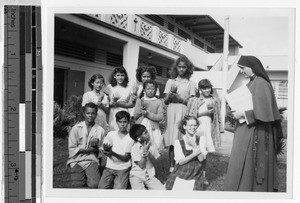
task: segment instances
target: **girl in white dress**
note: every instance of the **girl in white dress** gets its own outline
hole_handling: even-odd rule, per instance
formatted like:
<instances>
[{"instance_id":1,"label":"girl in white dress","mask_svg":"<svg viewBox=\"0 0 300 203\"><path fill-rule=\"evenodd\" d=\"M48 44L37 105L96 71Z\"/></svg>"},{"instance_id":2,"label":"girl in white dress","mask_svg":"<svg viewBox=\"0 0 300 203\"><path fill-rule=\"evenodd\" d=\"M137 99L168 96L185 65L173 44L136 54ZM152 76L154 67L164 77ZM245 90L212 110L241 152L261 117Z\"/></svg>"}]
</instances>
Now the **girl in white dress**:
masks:
<instances>
[{"instance_id":1,"label":"girl in white dress","mask_svg":"<svg viewBox=\"0 0 300 203\"><path fill-rule=\"evenodd\" d=\"M187 57L181 55L175 62L171 70L171 79L167 81L164 92L165 94L165 104L168 105L167 110L167 125L166 130L164 134L164 141L166 146L169 146L169 151L170 171L173 171L175 163L174 158L174 146L175 140L181 139L181 134L178 129L178 125L181 121L185 115L187 110L187 103L190 97L192 97L195 95L196 85L190 78L193 73L194 67Z\"/></svg>"},{"instance_id":2,"label":"girl in white dress","mask_svg":"<svg viewBox=\"0 0 300 203\"><path fill-rule=\"evenodd\" d=\"M110 83L107 87L105 91L109 96L109 101L110 99L109 105L110 109L109 114L109 121L110 131L114 131L118 130L118 126L116 122L115 115L118 112L122 110L129 112L129 110L127 109L134 107L133 98L131 95L131 89L129 85L128 84L129 81L127 72L123 66L120 66L115 68L113 72L110 81Z\"/></svg>"},{"instance_id":3,"label":"girl in white dress","mask_svg":"<svg viewBox=\"0 0 300 203\"><path fill-rule=\"evenodd\" d=\"M202 144L204 145L207 152L215 152L215 147L213 142L211 133L212 125L212 121L214 110L213 105L214 101L213 94L212 86L209 80L205 79L199 81L198 86L200 93L200 98L203 102L198 109L198 115L197 115L200 125L197 130L197 131L200 136L204 136L206 141Z\"/></svg>"},{"instance_id":4,"label":"girl in white dress","mask_svg":"<svg viewBox=\"0 0 300 203\"><path fill-rule=\"evenodd\" d=\"M109 102L108 97L102 90L103 86L105 85L105 81L103 76L100 74L94 74L89 80L88 84L91 89L92 90L85 93L84 93L82 101L82 106L85 106L85 104L91 102L97 105L98 107L97 118L96 116L95 123L96 123L102 127L105 131L107 133L109 129L108 127L107 120L107 115L109 111Z\"/></svg>"}]
</instances>

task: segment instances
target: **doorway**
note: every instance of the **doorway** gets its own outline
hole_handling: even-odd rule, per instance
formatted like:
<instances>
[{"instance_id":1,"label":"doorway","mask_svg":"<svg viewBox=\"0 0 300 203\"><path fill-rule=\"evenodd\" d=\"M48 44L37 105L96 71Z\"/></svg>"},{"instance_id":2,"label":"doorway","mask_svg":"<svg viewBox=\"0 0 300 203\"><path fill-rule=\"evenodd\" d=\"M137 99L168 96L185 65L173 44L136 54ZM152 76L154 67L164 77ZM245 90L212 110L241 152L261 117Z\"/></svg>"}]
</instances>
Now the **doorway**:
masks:
<instances>
[{"instance_id":1,"label":"doorway","mask_svg":"<svg viewBox=\"0 0 300 203\"><path fill-rule=\"evenodd\" d=\"M85 71L70 70L69 68L61 67L55 67L54 72L54 100L62 107L71 95L82 96L84 92L85 75Z\"/></svg>"}]
</instances>

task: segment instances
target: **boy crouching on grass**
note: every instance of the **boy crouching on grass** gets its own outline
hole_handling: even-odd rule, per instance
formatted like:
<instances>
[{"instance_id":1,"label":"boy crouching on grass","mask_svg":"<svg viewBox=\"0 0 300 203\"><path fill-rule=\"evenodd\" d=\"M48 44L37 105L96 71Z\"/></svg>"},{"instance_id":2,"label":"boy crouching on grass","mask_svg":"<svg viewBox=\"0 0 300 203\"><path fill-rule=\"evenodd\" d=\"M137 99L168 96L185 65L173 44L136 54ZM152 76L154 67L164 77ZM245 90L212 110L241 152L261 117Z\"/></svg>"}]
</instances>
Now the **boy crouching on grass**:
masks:
<instances>
[{"instance_id":1,"label":"boy crouching on grass","mask_svg":"<svg viewBox=\"0 0 300 203\"><path fill-rule=\"evenodd\" d=\"M153 190L166 190L162 184L155 176L155 169L153 165L151 160L157 159L160 155L155 147L151 145L150 141L150 137L148 132L145 126L140 124L134 124L131 128L129 133L131 137L135 142L131 150L132 167L129 178L132 189L141 190L146 190L144 189Z\"/></svg>"},{"instance_id":2,"label":"boy crouching on grass","mask_svg":"<svg viewBox=\"0 0 300 203\"><path fill-rule=\"evenodd\" d=\"M115 114L116 122L118 126L119 130L115 131L110 131L105 138L103 146L104 153L107 157L107 162L98 186L98 188L103 189L126 189L128 185L129 172L131 167L130 154L131 148L134 142L130 137L127 129L129 124L130 118L130 114L125 111L120 111Z\"/></svg>"},{"instance_id":3,"label":"boy crouching on grass","mask_svg":"<svg viewBox=\"0 0 300 203\"><path fill-rule=\"evenodd\" d=\"M104 129L94 122L97 115L98 107L95 103L87 103L84 107L84 116L85 120L73 126L70 132L68 140L69 159L67 163L71 168L71 187L83 187L87 185L90 188L97 188L100 179L98 155L99 149L102 145L105 133Z\"/></svg>"}]
</instances>

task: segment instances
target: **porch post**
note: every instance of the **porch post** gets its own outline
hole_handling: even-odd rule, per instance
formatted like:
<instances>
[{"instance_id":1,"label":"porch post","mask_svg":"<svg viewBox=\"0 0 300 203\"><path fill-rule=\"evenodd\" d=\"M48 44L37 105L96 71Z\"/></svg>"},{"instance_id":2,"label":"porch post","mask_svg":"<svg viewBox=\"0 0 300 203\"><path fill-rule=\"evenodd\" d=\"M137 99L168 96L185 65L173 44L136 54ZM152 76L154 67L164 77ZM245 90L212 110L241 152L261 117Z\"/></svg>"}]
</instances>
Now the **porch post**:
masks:
<instances>
[{"instance_id":1,"label":"porch post","mask_svg":"<svg viewBox=\"0 0 300 203\"><path fill-rule=\"evenodd\" d=\"M138 66L139 54L139 46L138 42L134 41L129 41L124 45L123 50L123 65L125 68L128 74L129 80L129 84L133 84L135 82L136 78L135 78L137 66Z\"/></svg>"},{"instance_id":2,"label":"porch post","mask_svg":"<svg viewBox=\"0 0 300 203\"><path fill-rule=\"evenodd\" d=\"M229 44L229 16L227 16L225 17L224 34L223 53L223 65L222 69L223 73L223 80L222 97L221 110L222 122L225 129L225 125L226 107L225 95L227 92L227 82L228 66L228 62Z\"/></svg>"}]
</instances>

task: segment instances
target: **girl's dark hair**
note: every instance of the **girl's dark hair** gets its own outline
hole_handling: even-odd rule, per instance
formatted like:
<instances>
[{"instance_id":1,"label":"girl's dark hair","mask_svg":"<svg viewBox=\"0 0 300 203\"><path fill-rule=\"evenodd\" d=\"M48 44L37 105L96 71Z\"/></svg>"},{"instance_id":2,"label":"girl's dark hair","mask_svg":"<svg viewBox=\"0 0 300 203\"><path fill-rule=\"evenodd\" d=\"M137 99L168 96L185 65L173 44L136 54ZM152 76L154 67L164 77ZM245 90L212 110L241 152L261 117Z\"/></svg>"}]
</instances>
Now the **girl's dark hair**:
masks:
<instances>
[{"instance_id":1,"label":"girl's dark hair","mask_svg":"<svg viewBox=\"0 0 300 203\"><path fill-rule=\"evenodd\" d=\"M211 83L208 79L203 79L199 81L198 86L198 88L199 92L201 88L202 89L211 88L211 90L210 94L213 95L213 91L212 87L213 87Z\"/></svg>"},{"instance_id":2,"label":"girl's dark hair","mask_svg":"<svg viewBox=\"0 0 300 203\"><path fill-rule=\"evenodd\" d=\"M88 85L91 89L92 90L93 90L93 86L92 83L94 83L96 79L102 79L104 84L105 84L105 79L104 78L101 74L97 73L98 74L94 74L90 79L89 78Z\"/></svg>"},{"instance_id":3,"label":"girl's dark hair","mask_svg":"<svg viewBox=\"0 0 300 203\"><path fill-rule=\"evenodd\" d=\"M147 80L149 81L145 81L143 84L143 90L140 95L139 98L142 98L143 97L145 93L144 94L146 86L149 84L153 84L155 87L155 91L154 95L156 95L157 87L158 89L158 83L157 85L156 81L152 80Z\"/></svg>"},{"instance_id":4,"label":"girl's dark hair","mask_svg":"<svg viewBox=\"0 0 300 203\"><path fill-rule=\"evenodd\" d=\"M117 85L117 82L115 78L113 77L118 73L123 73L125 74L125 78L122 84L122 86L127 87L129 80L128 75L126 70L123 66L119 66L117 67L116 67L112 73L110 80L110 83L113 87Z\"/></svg>"},{"instance_id":5,"label":"girl's dark hair","mask_svg":"<svg viewBox=\"0 0 300 203\"><path fill-rule=\"evenodd\" d=\"M180 121L182 122L179 122L178 128L181 133L184 134L186 133L184 128L182 127L185 125L186 125L188 120L194 120L198 123L196 124L199 125L199 122L196 117L192 116L186 116Z\"/></svg>"},{"instance_id":6,"label":"girl's dark hair","mask_svg":"<svg viewBox=\"0 0 300 203\"><path fill-rule=\"evenodd\" d=\"M155 80L156 78L156 68L154 66L150 66L146 64L142 63L143 64L140 64L136 70L136 79L140 82L142 82L142 74L145 72L149 72L150 74L151 80Z\"/></svg>"},{"instance_id":7,"label":"girl's dark hair","mask_svg":"<svg viewBox=\"0 0 300 203\"><path fill-rule=\"evenodd\" d=\"M172 79L175 79L178 75L177 67L180 62L184 62L186 64L187 68L184 76L182 77L189 79L190 79L191 75L192 75L194 70L194 66L190 60L185 56L180 56L175 62L172 66L171 69L170 74Z\"/></svg>"},{"instance_id":8,"label":"girl's dark hair","mask_svg":"<svg viewBox=\"0 0 300 203\"><path fill-rule=\"evenodd\" d=\"M143 125L139 124L135 124L130 128L129 133L130 137L136 142L137 142L137 138L143 134L146 130L146 127Z\"/></svg>"}]
</instances>

